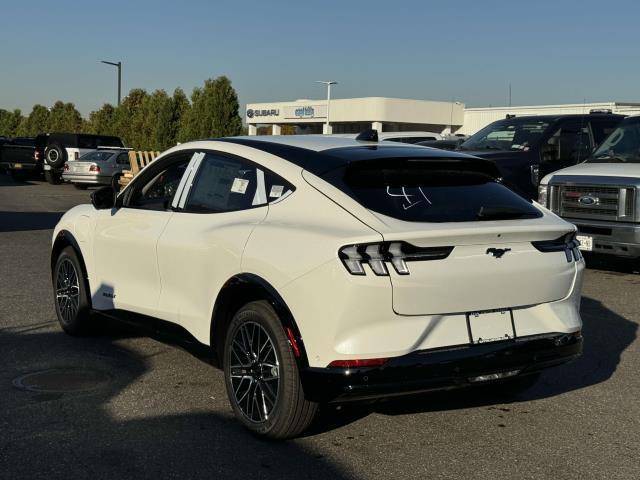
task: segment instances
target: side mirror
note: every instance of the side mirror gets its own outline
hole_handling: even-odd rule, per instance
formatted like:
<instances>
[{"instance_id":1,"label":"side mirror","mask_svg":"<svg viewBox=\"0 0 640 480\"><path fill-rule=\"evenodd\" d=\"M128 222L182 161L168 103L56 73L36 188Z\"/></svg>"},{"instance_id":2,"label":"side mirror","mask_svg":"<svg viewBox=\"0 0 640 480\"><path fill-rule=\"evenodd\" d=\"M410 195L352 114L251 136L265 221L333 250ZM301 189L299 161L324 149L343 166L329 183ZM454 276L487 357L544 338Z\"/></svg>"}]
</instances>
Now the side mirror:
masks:
<instances>
[{"instance_id":1,"label":"side mirror","mask_svg":"<svg viewBox=\"0 0 640 480\"><path fill-rule=\"evenodd\" d=\"M115 205L116 192L114 190L111 186L105 186L95 191L91 194L91 198L92 204L97 210L104 209L112 209Z\"/></svg>"}]
</instances>

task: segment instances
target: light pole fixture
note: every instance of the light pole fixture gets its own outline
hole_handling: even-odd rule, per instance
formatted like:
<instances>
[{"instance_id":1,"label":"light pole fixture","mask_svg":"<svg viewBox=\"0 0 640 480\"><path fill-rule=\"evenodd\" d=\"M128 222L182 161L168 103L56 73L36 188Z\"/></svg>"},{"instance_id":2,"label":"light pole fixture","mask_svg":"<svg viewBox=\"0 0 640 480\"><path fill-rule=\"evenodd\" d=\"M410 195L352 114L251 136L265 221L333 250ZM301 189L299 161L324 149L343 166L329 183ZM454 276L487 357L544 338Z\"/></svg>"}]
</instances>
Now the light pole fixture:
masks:
<instances>
[{"instance_id":1,"label":"light pole fixture","mask_svg":"<svg viewBox=\"0 0 640 480\"><path fill-rule=\"evenodd\" d=\"M115 66L117 67L118 81L118 82L117 105L120 106L121 102L121 76L122 64L120 61L116 63L117 62L111 62L102 60L101 63L110 65Z\"/></svg>"},{"instance_id":2,"label":"light pole fixture","mask_svg":"<svg viewBox=\"0 0 640 480\"><path fill-rule=\"evenodd\" d=\"M329 132L330 124L330 111L331 89L331 85L335 85L339 82L335 81L316 81L316 83L318 83L323 84L327 86L327 107L325 129L327 134L331 132Z\"/></svg>"}]
</instances>

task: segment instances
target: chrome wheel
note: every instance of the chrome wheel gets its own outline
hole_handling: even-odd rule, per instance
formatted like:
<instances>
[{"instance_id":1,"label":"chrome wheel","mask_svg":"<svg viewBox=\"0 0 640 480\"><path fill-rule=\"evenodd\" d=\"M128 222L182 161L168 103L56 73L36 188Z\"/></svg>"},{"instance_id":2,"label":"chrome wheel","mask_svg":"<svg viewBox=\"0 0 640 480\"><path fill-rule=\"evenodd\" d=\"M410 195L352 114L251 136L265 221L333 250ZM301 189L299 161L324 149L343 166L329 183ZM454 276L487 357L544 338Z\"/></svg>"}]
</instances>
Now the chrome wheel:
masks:
<instances>
[{"instance_id":1,"label":"chrome wheel","mask_svg":"<svg viewBox=\"0 0 640 480\"><path fill-rule=\"evenodd\" d=\"M231 384L235 401L244 416L252 422L261 423L269 419L277 403L280 385L280 368L278 355L273 341L266 330L259 323L249 321L240 325L234 334L231 346L228 351L228 359Z\"/></svg>"},{"instance_id":2,"label":"chrome wheel","mask_svg":"<svg viewBox=\"0 0 640 480\"><path fill-rule=\"evenodd\" d=\"M60 263L58 267L56 279L56 300L60 316L67 323L72 322L77 314L79 307L79 297L80 291L78 274L71 260L65 258Z\"/></svg>"}]
</instances>

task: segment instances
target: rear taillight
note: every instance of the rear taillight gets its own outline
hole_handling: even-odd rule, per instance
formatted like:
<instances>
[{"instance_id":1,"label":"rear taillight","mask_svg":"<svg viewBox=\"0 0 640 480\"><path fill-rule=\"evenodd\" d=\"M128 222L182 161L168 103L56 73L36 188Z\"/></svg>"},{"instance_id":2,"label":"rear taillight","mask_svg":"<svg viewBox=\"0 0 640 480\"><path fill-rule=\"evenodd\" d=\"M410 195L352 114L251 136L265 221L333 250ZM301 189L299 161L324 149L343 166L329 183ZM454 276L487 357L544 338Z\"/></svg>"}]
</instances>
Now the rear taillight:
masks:
<instances>
[{"instance_id":1,"label":"rear taillight","mask_svg":"<svg viewBox=\"0 0 640 480\"><path fill-rule=\"evenodd\" d=\"M573 260L577 261L581 259L581 254L579 248L580 243L576 238L575 232L571 232L555 240L539 241L532 242L532 245L538 250L545 253L556 252L564 252L568 263Z\"/></svg>"},{"instance_id":2,"label":"rear taillight","mask_svg":"<svg viewBox=\"0 0 640 480\"><path fill-rule=\"evenodd\" d=\"M387 263L391 264L398 275L406 275L410 274L407 262L416 261L439 260L448 257L454 247L450 246L442 247L417 247L405 242L383 242L379 243L347 245L339 249L339 256L349 273L356 275L367 275L364 267L367 263L375 275L382 276L389 275Z\"/></svg>"},{"instance_id":3,"label":"rear taillight","mask_svg":"<svg viewBox=\"0 0 640 480\"><path fill-rule=\"evenodd\" d=\"M39 150L35 150L34 153L34 160L37 161L35 162L40 161L41 157L41 152Z\"/></svg>"},{"instance_id":4,"label":"rear taillight","mask_svg":"<svg viewBox=\"0 0 640 480\"><path fill-rule=\"evenodd\" d=\"M92 164L89 169L90 172L94 172L99 173L101 171L99 166L95 164Z\"/></svg>"},{"instance_id":5,"label":"rear taillight","mask_svg":"<svg viewBox=\"0 0 640 480\"><path fill-rule=\"evenodd\" d=\"M331 362L328 366L328 368L356 368L375 367L384 365L388 360L388 358L376 358L372 359L361 359L339 360L335 360Z\"/></svg>"},{"instance_id":6,"label":"rear taillight","mask_svg":"<svg viewBox=\"0 0 640 480\"><path fill-rule=\"evenodd\" d=\"M63 167L63 171L67 172L67 170L68 172L70 168L68 164L66 162Z\"/></svg>"}]
</instances>

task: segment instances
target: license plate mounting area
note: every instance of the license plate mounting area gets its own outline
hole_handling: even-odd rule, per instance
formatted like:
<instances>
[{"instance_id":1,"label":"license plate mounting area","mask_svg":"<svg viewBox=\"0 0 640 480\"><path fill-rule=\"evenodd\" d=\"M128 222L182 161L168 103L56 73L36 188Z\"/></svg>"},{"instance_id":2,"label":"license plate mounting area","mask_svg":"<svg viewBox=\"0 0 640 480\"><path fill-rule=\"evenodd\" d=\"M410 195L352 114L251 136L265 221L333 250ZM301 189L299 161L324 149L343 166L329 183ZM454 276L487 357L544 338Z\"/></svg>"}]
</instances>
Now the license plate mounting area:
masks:
<instances>
[{"instance_id":1,"label":"license plate mounting area","mask_svg":"<svg viewBox=\"0 0 640 480\"><path fill-rule=\"evenodd\" d=\"M509 340L516 338L515 326L511 309L506 308L484 311L469 312L466 315L470 343L475 344L488 343Z\"/></svg>"}]
</instances>

